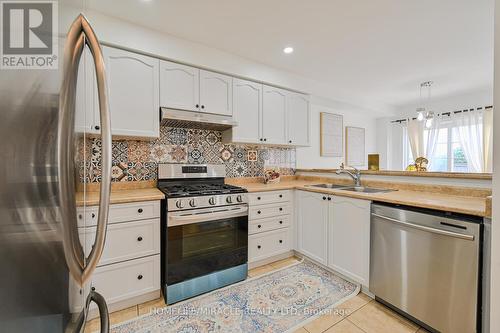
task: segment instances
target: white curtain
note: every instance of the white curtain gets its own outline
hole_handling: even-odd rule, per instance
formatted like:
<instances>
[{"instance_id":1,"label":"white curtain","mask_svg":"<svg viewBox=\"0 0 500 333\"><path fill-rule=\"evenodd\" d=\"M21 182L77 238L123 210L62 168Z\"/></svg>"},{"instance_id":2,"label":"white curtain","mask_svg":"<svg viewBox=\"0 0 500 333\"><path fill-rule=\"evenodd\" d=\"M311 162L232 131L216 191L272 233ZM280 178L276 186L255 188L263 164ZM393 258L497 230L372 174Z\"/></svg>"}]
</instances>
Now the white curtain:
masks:
<instances>
[{"instance_id":1,"label":"white curtain","mask_svg":"<svg viewBox=\"0 0 500 333\"><path fill-rule=\"evenodd\" d=\"M493 153L493 108L483 110L483 143L484 165L484 172L492 173Z\"/></svg>"},{"instance_id":2,"label":"white curtain","mask_svg":"<svg viewBox=\"0 0 500 333\"><path fill-rule=\"evenodd\" d=\"M407 124L407 132L413 159L424 156L424 121L419 121L415 119L408 119Z\"/></svg>"},{"instance_id":3,"label":"white curtain","mask_svg":"<svg viewBox=\"0 0 500 333\"><path fill-rule=\"evenodd\" d=\"M434 116L432 127L424 131L424 137L426 134L426 141L424 138L424 142L426 142L425 151L423 156L429 161L428 170L432 164L434 154L438 139L441 122L441 116Z\"/></svg>"},{"instance_id":4,"label":"white curtain","mask_svg":"<svg viewBox=\"0 0 500 333\"><path fill-rule=\"evenodd\" d=\"M453 116L454 125L457 127L460 143L464 152L470 172L485 172L485 158L483 147L483 112L477 109L476 111L464 112L459 113Z\"/></svg>"},{"instance_id":5,"label":"white curtain","mask_svg":"<svg viewBox=\"0 0 500 333\"><path fill-rule=\"evenodd\" d=\"M432 127L428 129L425 126L425 121L421 121L410 119L408 120L407 131L413 158L415 159L418 157L424 157L428 159L430 164L432 161L432 157L434 153L438 138L439 131L440 125L440 117L434 117Z\"/></svg>"}]
</instances>

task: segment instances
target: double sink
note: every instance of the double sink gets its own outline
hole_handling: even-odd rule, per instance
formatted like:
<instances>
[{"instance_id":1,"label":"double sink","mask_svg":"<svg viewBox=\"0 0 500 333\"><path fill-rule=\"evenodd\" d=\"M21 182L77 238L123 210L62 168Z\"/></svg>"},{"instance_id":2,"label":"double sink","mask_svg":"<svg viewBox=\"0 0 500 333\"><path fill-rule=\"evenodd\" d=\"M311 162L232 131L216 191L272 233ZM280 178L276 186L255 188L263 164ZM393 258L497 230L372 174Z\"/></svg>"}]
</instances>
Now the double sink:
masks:
<instances>
[{"instance_id":1,"label":"double sink","mask_svg":"<svg viewBox=\"0 0 500 333\"><path fill-rule=\"evenodd\" d=\"M366 193L385 193L394 191L396 190L388 189L384 189L368 187L360 186L351 186L332 184L327 184L321 184L309 185L307 186L313 187L329 189L336 189L346 191L348 191Z\"/></svg>"}]
</instances>

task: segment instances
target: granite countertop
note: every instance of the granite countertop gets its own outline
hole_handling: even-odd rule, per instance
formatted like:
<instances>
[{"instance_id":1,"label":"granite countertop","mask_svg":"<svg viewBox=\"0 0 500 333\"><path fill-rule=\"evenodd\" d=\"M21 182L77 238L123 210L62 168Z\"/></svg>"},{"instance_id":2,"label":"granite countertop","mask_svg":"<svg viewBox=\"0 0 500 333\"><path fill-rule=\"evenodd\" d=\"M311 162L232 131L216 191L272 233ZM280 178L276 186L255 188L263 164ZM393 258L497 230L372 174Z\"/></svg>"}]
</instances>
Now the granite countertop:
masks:
<instances>
[{"instance_id":1,"label":"granite countertop","mask_svg":"<svg viewBox=\"0 0 500 333\"><path fill-rule=\"evenodd\" d=\"M143 188L121 189L111 190L110 204L127 203L145 201L160 200L165 198L164 194L159 190L155 187L149 188ZM84 192L76 192L76 202L77 206L82 206L85 204L90 206L99 204L99 191L87 191L84 196Z\"/></svg>"},{"instance_id":2,"label":"granite countertop","mask_svg":"<svg viewBox=\"0 0 500 333\"><path fill-rule=\"evenodd\" d=\"M383 193L365 193L346 191L335 189L330 189L311 187L312 184L327 183L332 183L331 178L328 182L323 179L312 180L300 179L288 179L276 184L266 184L254 181L246 183L241 180L237 182L232 182L239 186L246 188L249 192L257 192L279 190L296 189L314 192L376 201L440 210L483 217L487 215L486 204L487 198L479 196L453 195L447 194L445 192L417 190L410 190L406 188L391 192Z\"/></svg>"}]
</instances>

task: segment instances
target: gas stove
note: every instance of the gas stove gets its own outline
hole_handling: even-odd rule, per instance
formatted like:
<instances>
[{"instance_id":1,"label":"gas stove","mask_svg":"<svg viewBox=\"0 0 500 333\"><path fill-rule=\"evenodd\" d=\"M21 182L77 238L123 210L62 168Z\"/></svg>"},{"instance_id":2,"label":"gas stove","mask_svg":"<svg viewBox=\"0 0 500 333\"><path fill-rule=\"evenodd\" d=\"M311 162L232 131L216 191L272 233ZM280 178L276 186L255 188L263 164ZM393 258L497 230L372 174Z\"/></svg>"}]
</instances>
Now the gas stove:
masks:
<instances>
[{"instance_id":1,"label":"gas stove","mask_svg":"<svg viewBox=\"0 0 500 333\"><path fill-rule=\"evenodd\" d=\"M173 164L159 164L158 169L159 180L158 181L158 188L165 194L167 201L167 211L173 211L215 207L239 204L245 204L248 202L245 188L224 184L225 168L223 165L195 165Z\"/></svg>"},{"instance_id":2,"label":"gas stove","mask_svg":"<svg viewBox=\"0 0 500 333\"><path fill-rule=\"evenodd\" d=\"M225 166L216 165L158 164L158 187L165 195L166 199L162 201L161 219L162 227L162 288L166 303L170 304L243 280L247 277L248 245L248 202L246 190L240 187L224 184Z\"/></svg>"}]
</instances>

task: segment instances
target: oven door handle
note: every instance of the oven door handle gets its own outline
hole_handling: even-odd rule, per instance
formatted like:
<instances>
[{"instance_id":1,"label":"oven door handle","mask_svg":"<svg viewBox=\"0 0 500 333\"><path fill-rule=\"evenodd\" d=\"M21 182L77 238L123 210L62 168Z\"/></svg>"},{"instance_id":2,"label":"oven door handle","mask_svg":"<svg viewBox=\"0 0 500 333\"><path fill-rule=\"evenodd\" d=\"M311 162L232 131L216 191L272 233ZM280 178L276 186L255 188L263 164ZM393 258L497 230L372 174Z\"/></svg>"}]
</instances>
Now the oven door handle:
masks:
<instances>
[{"instance_id":1,"label":"oven door handle","mask_svg":"<svg viewBox=\"0 0 500 333\"><path fill-rule=\"evenodd\" d=\"M184 225L211 221L219 219L234 218L248 215L248 206L244 205L236 208L232 207L227 208L223 210L208 210L200 211L190 214L183 213L179 212L169 212L168 215L167 227L171 227Z\"/></svg>"}]
</instances>

